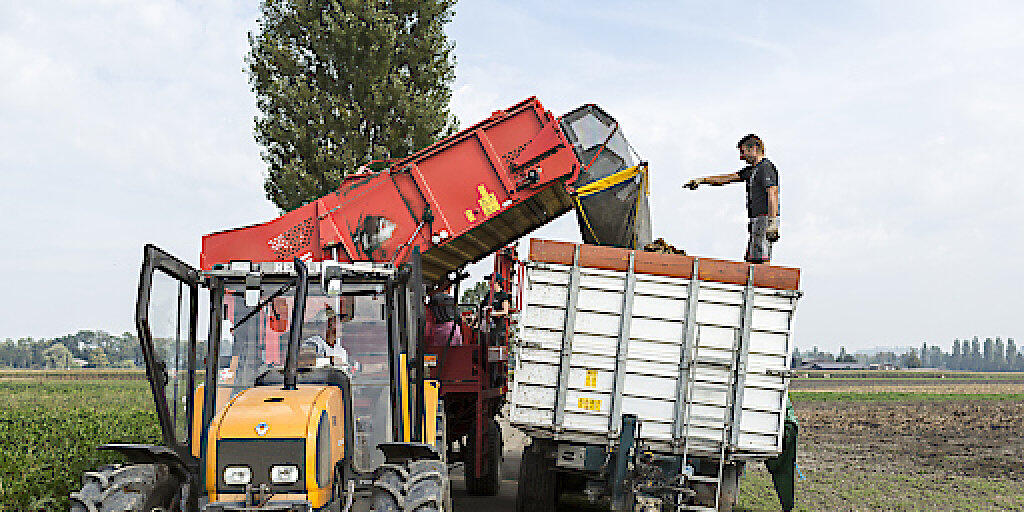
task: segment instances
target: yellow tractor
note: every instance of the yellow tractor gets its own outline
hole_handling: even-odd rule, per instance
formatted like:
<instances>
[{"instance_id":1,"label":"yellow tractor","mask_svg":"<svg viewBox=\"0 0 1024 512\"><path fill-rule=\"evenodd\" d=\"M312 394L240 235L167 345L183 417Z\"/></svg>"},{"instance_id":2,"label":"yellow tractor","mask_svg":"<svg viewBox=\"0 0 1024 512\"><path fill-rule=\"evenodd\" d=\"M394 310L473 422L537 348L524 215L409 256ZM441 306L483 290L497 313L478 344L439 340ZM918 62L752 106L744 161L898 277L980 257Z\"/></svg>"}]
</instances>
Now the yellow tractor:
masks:
<instances>
[{"instance_id":1,"label":"yellow tractor","mask_svg":"<svg viewBox=\"0 0 1024 512\"><path fill-rule=\"evenodd\" d=\"M438 381L426 379L419 341L423 334L424 287L418 252L403 266L369 263L235 261L202 273L153 245L145 246L136 313L136 322L163 437L163 445L111 444L99 448L121 452L130 463L104 467L84 475L82 489L71 494L71 511L189 511L403 511L438 512L451 510L443 409L438 399Z\"/></svg>"}]
</instances>

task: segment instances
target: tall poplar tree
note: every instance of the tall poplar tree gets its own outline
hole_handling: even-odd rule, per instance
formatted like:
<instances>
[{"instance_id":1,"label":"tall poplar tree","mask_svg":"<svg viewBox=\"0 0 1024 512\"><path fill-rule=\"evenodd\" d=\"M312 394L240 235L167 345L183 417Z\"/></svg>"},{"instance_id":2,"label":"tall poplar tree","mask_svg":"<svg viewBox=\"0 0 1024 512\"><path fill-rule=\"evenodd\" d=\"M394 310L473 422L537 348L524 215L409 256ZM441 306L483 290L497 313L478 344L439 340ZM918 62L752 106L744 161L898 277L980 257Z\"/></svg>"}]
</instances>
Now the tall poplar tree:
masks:
<instances>
[{"instance_id":1,"label":"tall poplar tree","mask_svg":"<svg viewBox=\"0 0 1024 512\"><path fill-rule=\"evenodd\" d=\"M263 147L262 156L268 167L264 186L267 197L283 210L290 210L335 190L344 175L372 160L402 158L453 132L458 124L449 109L455 62L452 45L443 29L452 18L455 0L263 0L258 30L249 34L250 50L245 62L260 113L256 120L255 137Z\"/></svg>"}]
</instances>

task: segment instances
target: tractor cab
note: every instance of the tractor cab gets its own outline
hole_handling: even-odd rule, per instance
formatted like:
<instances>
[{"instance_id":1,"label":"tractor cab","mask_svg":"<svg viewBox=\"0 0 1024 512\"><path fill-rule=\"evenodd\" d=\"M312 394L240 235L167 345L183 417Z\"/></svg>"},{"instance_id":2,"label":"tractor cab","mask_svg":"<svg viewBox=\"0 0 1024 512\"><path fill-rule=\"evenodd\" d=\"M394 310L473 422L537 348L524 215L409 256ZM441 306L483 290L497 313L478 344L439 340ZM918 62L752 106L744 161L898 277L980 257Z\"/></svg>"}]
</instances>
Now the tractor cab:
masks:
<instances>
[{"instance_id":1,"label":"tractor cab","mask_svg":"<svg viewBox=\"0 0 1024 512\"><path fill-rule=\"evenodd\" d=\"M437 381L426 380L418 348L422 330L424 288L416 262L398 267L380 263L292 262L231 262L201 273L151 244L145 248L137 309L137 323L165 446L109 445L102 448L120 451L136 464L165 467L163 498L154 498L157 506L216 512L234 510L327 510L373 499L378 479L426 467L438 473L438 510L448 494L443 435L443 413L439 415Z\"/></svg>"}]
</instances>

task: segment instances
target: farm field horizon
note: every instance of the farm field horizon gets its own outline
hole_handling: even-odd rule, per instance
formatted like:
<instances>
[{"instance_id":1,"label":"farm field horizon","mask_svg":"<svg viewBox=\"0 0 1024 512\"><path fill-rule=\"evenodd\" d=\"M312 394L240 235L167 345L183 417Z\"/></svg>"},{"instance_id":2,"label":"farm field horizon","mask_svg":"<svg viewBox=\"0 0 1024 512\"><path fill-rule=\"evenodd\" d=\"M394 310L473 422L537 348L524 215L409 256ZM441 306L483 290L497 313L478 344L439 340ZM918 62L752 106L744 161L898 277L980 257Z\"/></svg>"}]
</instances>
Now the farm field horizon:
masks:
<instances>
[{"instance_id":1,"label":"farm field horizon","mask_svg":"<svg viewBox=\"0 0 1024 512\"><path fill-rule=\"evenodd\" d=\"M1024 374L993 374L990 379L973 373L967 378L828 378L797 378L791 382L791 395L800 423L798 463L804 478L797 482L797 509L802 511L933 510L1024 510L1024 420ZM0 373L0 512L67 510L67 494L79 487L82 473L118 459L116 454L98 452L95 447L106 442L159 442L160 437L147 381L128 374L105 374L102 379L80 369L64 375L26 371ZM759 464L748 466L736 510L751 512L779 510L767 471Z\"/></svg>"}]
</instances>

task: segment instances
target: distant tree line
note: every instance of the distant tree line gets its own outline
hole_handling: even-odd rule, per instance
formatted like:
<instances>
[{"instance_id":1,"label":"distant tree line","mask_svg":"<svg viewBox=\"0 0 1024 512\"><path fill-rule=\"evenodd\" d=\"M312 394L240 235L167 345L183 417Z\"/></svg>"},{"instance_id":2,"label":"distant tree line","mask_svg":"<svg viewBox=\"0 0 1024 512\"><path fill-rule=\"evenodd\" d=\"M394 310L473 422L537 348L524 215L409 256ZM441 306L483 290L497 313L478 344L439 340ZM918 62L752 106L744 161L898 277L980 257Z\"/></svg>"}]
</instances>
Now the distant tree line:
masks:
<instances>
[{"instance_id":1,"label":"distant tree line","mask_svg":"<svg viewBox=\"0 0 1024 512\"><path fill-rule=\"evenodd\" d=\"M1004 342L1001 337L980 339L975 335L972 339L954 339L951 352L945 352L941 347L923 342L920 349L911 349L899 354L891 351L878 352L872 355L847 353L845 347L841 347L838 356L828 352L822 352L816 347L809 351L794 350L792 360L794 368L806 361L823 361L845 363L857 363L865 365L878 364L890 364L903 368L914 368L923 367L956 370L985 371L1024 371L1024 352L1017 347L1013 338L1009 338Z\"/></svg>"},{"instance_id":2,"label":"distant tree line","mask_svg":"<svg viewBox=\"0 0 1024 512\"><path fill-rule=\"evenodd\" d=\"M13 368L71 368L84 367L107 368L127 368L142 367L144 363L140 345L136 336L132 333L126 332L118 336L102 331L79 330L78 332L50 339L36 339L29 337L14 339L8 338L0 343L0 367Z\"/></svg>"},{"instance_id":3,"label":"distant tree line","mask_svg":"<svg viewBox=\"0 0 1024 512\"><path fill-rule=\"evenodd\" d=\"M937 347L933 346L929 347L926 343L922 344L923 361L927 362L929 366L941 365L950 369L955 369L985 371L1024 371L1024 353L1019 350L1015 343L1013 338L1008 338L1005 343L1000 337L986 338L982 344L976 335L970 340L954 340L952 353L947 354Z\"/></svg>"}]
</instances>

